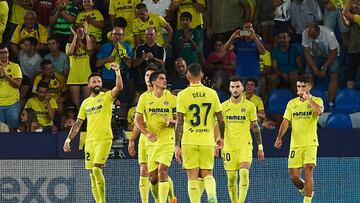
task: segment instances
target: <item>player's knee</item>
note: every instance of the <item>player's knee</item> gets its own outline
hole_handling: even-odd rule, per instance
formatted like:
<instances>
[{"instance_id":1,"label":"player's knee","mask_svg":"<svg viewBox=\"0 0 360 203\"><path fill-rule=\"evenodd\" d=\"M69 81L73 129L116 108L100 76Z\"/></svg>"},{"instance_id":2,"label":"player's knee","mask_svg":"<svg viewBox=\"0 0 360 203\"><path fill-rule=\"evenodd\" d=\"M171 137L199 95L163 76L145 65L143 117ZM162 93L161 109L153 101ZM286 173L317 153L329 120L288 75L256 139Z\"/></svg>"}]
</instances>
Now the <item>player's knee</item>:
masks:
<instances>
[{"instance_id":1,"label":"player's knee","mask_svg":"<svg viewBox=\"0 0 360 203\"><path fill-rule=\"evenodd\" d=\"M304 173L307 174L312 173L313 169L314 169L314 165L310 164L306 164L304 167Z\"/></svg>"},{"instance_id":2,"label":"player's knee","mask_svg":"<svg viewBox=\"0 0 360 203\"><path fill-rule=\"evenodd\" d=\"M158 177L156 173L150 173L149 175L149 179L152 185L154 185L158 183Z\"/></svg>"},{"instance_id":3,"label":"player's knee","mask_svg":"<svg viewBox=\"0 0 360 203\"><path fill-rule=\"evenodd\" d=\"M147 165L145 164L141 164L140 167L140 175L143 176L149 176L148 171Z\"/></svg>"},{"instance_id":4,"label":"player's knee","mask_svg":"<svg viewBox=\"0 0 360 203\"><path fill-rule=\"evenodd\" d=\"M295 181L300 179L300 174L295 172L290 171L289 173L290 177L291 180Z\"/></svg>"}]
</instances>

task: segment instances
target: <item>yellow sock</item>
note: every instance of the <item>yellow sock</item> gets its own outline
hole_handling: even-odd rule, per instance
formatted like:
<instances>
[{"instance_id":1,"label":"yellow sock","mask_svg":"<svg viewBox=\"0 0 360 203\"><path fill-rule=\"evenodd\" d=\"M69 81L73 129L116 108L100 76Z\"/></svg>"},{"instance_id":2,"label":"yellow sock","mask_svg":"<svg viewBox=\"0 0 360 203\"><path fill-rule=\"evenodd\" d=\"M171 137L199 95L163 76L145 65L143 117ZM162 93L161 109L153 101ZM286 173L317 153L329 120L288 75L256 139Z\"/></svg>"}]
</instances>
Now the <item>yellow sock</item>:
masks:
<instances>
[{"instance_id":1,"label":"yellow sock","mask_svg":"<svg viewBox=\"0 0 360 203\"><path fill-rule=\"evenodd\" d=\"M158 186L159 188L159 183L154 184L156 185L150 184L151 186L150 185L151 192L156 203L157 202L159 201L159 193L158 188L159 190Z\"/></svg>"},{"instance_id":2,"label":"yellow sock","mask_svg":"<svg viewBox=\"0 0 360 203\"><path fill-rule=\"evenodd\" d=\"M159 199L160 203L166 203L169 191L169 182L167 181L163 182L159 182Z\"/></svg>"},{"instance_id":3,"label":"yellow sock","mask_svg":"<svg viewBox=\"0 0 360 203\"><path fill-rule=\"evenodd\" d=\"M200 196L198 180L188 180L188 192L189 198L191 203L200 203Z\"/></svg>"},{"instance_id":4,"label":"yellow sock","mask_svg":"<svg viewBox=\"0 0 360 203\"><path fill-rule=\"evenodd\" d=\"M216 182L213 176L211 175L207 175L209 176L204 177L204 184L207 194L208 199L208 203L217 203L216 190Z\"/></svg>"},{"instance_id":5,"label":"yellow sock","mask_svg":"<svg viewBox=\"0 0 360 203\"><path fill-rule=\"evenodd\" d=\"M231 200L232 203L237 203L239 198L238 195L238 172L236 171L228 170L230 171L226 171L227 175L228 182L227 183L229 196Z\"/></svg>"},{"instance_id":6,"label":"yellow sock","mask_svg":"<svg viewBox=\"0 0 360 203\"><path fill-rule=\"evenodd\" d=\"M247 196L247 192L249 187L249 170L245 168L241 168L240 170L240 174L239 193L239 203L241 203L245 202L246 196Z\"/></svg>"},{"instance_id":7,"label":"yellow sock","mask_svg":"<svg viewBox=\"0 0 360 203\"><path fill-rule=\"evenodd\" d=\"M99 197L99 203L104 203L106 202L105 189L105 179L103 174L103 170L101 168L97 167L93 167L92 170L96 181L96 185Z\"/></svg>"},{"instance_id":8,"label":"yellow sock","mask_svg":"<svg viewBox=\"0 0 360 203\"><path fill-rule=\"evenodd\" d=\"M149 184L148 177L142 176L140 176L139 183L139 189L142 203L148 203Z\"/></svg>"},{"instance_id":9,"label":"yellow sock","mask_svg":"<svg viewBox=\"0 0 360 203\"><path fill-rule=\"evenodd\" d=\"M91 188L92 192L95 202L99 202L99 197L96 185L96 182L94 174L92 172L90 173L89 173L91 181Z\"/></svg>"},{"instance_id":10,"label":"yellow sock","mask_svg":"<svg viewBox=\"0 0 360 203\"><path fill-rule=\"evenodd\" d=\"M170 201L174 199L175 198L174 191L174 187L173 182L170 176L168 176L169 188L169 194L168 192L169 199Z\"/></svg>"},{"instance_id":11,"label":"yellow sock","mask_svg":"<svg viewBox=\"0 0 360 203\"><path fill-rule=\"evenodd\" d=\"M312 199L312 197L304 196L303 203L311 203Z\"/></svg>"},{"instance_id":12,"label":"yellow sock","mask_svg":"<svg viewBox=\"0 0 360 203\"><path fill-rule=\"evenodd\" d=\"M200 199L204 191L205 187L204 186L204 182L203 178L200 178L199 176L198 180L200 195Z\"/></svg>"}]
</instances>

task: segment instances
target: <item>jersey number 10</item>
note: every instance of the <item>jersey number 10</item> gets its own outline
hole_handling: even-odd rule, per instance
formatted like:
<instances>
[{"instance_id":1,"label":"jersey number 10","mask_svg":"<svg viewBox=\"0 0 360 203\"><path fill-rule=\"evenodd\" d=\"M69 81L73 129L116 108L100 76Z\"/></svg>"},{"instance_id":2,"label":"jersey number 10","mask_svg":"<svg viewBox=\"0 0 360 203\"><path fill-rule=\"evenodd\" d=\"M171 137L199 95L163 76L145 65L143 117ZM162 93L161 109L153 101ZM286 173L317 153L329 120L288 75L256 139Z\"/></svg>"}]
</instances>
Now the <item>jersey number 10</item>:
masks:
<instances>
[{"instance_id":1,"label":"jersey number 10","mask_svg":"<svg viewBox=\"0 0 360 203\"><path fill-rule=\"evenodd\" d=\"M205 108L205 116L203 121L203 125L205 126L207 125L207 121L208 115L210 111L212 103L202 103L200 107L198 104L191 104L189 107L189 111L194 111L193 115L193 119L190 120L191 125L195 127L195 126L199 126L201 124L201 120L200 115L201 111Z\"/></svg>"}]
</instances>

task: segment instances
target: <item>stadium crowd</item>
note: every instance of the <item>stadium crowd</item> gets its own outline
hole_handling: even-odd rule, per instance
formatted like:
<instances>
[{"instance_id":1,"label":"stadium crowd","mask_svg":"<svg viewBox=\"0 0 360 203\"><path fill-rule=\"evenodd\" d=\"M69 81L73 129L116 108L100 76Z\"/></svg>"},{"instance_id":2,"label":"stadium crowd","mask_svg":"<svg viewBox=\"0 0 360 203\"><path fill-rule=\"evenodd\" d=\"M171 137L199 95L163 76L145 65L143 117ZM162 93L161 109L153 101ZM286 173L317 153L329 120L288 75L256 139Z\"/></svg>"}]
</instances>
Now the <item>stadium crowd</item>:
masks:
<instances>
[{"instance_id":1,"label":"stadium crowd","mask_svg":"<svg viewBox=\"0 0 360 203\"><path fill-rule=\"evenodd\" d=\"M114 103L120 106L128 120L128 131L134 126L133 122L137 101L140 94L146 91L145 70L150 67L167 72L168 88L175 95L189 85L185 75L189 64L197 63L201 65L204 73L203 84L216 90L221 102L229 98L229 76L237 75L243 80L245 89L243 95L256 105L258 118L264 128L273 128L280 124L283 115L268 114L264 106L274 90L286 88L296 95L296 82L298 77L303 74L313 75L313 88L326 93L325 99L328 104L328 113L334 108L337 91L341 88L359 89L360 81L358 67L360 63L360 0L354 0L175 0L105 0L101 1L85 0L0 0L0 123L4 131L33 132L69 130L76 119L77 111L83 99L90 95L87 78L92 72L98 72L102 75L104 89L109 90L115 86L116 75L110 64L117 61L120 65L124 88ZM356 112L352 117L354 126L359 120Z\"/></svg>"}]
</instances>

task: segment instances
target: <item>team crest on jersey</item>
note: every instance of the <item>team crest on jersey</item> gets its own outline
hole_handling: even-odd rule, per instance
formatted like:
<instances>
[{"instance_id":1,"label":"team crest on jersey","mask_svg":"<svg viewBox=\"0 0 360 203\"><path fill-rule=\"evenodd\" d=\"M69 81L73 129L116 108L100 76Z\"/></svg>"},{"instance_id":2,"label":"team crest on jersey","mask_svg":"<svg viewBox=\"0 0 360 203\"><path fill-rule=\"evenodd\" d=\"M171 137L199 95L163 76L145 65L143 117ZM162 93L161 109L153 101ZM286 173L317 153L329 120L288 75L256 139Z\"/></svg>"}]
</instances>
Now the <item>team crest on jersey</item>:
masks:
<instances>
[{"instance_id":1,"label":"team crest on jersey","mask_svg":"<svg viewBox=\"0 0 360 203\"><path fill-rule=\"evenodd\" d=\"M154 23L151 19L149 22L150 25L153 25Z\"/></svg>"},{"instance_id":2,"label":"team crest on jersey","mask_svg":"<svg viewBox=\"0 0 360 203\"><path fill-rule=\"evenodd\" d=\"M127 0L129 1L126 3L131 4L131 0Z\"/></svg>"},{"instance_id":3,"label":"team crest on jersey","mask_svg":"<svg viewBox=\"0 0 360 203\"><path fill-rule=\"evenodd\" d=\"M10 73L11 71L11 69L7 69L7 72Z\"/></svg>"},{"instance_id":4,"label":"team crest on jersey","mask_svg":"<svg viewBox=\"0 0 360 203\"><path fill-rule=\"evenodd\" d=\"M53 84L55 86L59 85L58 84L57 81L54 81Z\"/></svg>"},{"instance_id":5,"label":"team crest on jersey","mask_svg":"<svg viewBox=\"0 0 360 203\"><path fill-rule=\"evenodd\" d=\"M309 108L311 108L311 105L309 104L306 106Z\"/></svg>"},{"instance_id":6,"label":"team crest on jersey","mask_svg":"<svg viewBox=\"0 0 360 203\"><path fill-rule=\"evenodd\" d=\"M103 102L102 101L102 98L100 98L96 101L99 103Z\"/></svg>"},{"instance_id":7,"label":"team crest on jersey","mask_svg":"<svg viewBox=\"0 0 360 203\"><path fill-rule=\"evenodd\" d=\"M243 113L247 111L246 110L245 108L241 108L241 112Z\"/></svg>"},{"instance_id":8,"label":"team crest on jersey","mask_svg":"<svg viewBox=\"0 0 360 203\"><path fill-rule=\"evenodd\" d=\"M167 105L165 106L169 105L169 102L168 101L164 101L164 105Z\"/></svg>"}]
</instances>

